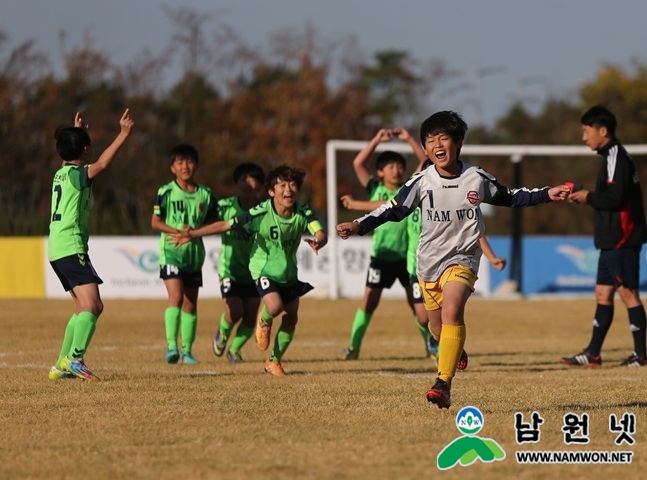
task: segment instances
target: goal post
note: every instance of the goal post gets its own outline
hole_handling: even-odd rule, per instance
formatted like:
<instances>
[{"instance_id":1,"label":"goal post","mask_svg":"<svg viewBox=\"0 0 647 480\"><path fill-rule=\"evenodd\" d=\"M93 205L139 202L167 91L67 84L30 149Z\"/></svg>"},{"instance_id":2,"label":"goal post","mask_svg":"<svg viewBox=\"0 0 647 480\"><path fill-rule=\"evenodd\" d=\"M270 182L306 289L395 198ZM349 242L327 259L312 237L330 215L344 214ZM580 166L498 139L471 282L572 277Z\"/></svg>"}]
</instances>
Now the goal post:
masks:
<instances>
[{"instance_id":1,"label":"goal post","mask_svg":"<svg viewBox=\"0 0 647 480\"><path fill-rule=\"evenodd\" d=\"M331 261L329 263L329 299L339 299L340 288L339 279L339 239L336 234L336 226L338 222L338 207L339 195L337 189L337 156L339 151L353 151L358 152L367 145L367 141L343 140L328 140L326 147L326 167L327 225L329 241L327 247ZM461 154L466 155L493 156L508 156L515 170L520 172L521 163L524 157L559 156L579 156L596 155L587 146L542 145L464 145L461 149ZM510 270L512 277L520 275L521 267L520 242L520 232L515 236L513 220L513 237ZM406 142L392 141L379 144L376 148L377 152L387 150L408 154L412 153L411 147ZM642 155L647 154L647 144L624 145L630 154Z\"/></svg>"}]
</instances>

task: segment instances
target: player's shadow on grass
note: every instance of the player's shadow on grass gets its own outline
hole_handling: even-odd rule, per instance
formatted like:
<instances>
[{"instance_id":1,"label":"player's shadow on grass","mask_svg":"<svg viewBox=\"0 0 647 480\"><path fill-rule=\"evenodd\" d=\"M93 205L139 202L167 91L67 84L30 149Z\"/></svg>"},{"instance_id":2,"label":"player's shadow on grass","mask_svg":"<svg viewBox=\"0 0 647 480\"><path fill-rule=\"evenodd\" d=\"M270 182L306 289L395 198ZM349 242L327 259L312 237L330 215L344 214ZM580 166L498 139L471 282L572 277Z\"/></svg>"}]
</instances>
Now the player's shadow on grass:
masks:
<instances>
[{"instance_id":1,"label":"player's shadow on grass","mask_svg":"<svg viewBox=\"0 0 647 480\"><path fill-rule=\"evenodd\" d=\"M541 351L516 351L494 352L478 352L468 351L470 358L491 357L520 356L540 356L553 355L558 359L565 356L568 356L568 353L560 352L551 352L545 350ZM604 360L609 354L618 353L625 354L629 350L625 348L604 348L602 354Z\"/></svg>"},{"instance_id":2,"label":"player's shadow on grass","mask_svg":"<svg viewBox=\"0 0 647 480\"><path fill-rule=\"evenodd\" d=\"M480 357L489 358L493 357L522 356L539 356L554 355L559 358L560 353L554 352L549 352L545 351L525 351L503 352L496 352L492 353L488 352L484 353L476 352L468 352L470 358L482 358Z\"/></svg>"},{"instance_id":3,"label":"player's shadow on grass","mask_svg":"<svg viewBox=\"0 0 647 480\"><path fill-rule=\"evenodd\" d=\"M503 368L490 368L477 370L478 367L474 366L467 369L466 372L470 372L491 373L495 372L508 373L523 373L521 372L530 373L538 373L555 372L559 370L560 365L556 365L553 367L531 367L529 366L525 367Z\"/></svg>"},{"instance_id":4,"label":"player's shadow on grass","mask_svg":"<svg viewBox=\"0 0 647 480\"><path fill-rule=\"evenodd\" d=\"M348 369L342 370L336 369L312 371L306 370L295 370L289 369L286 365L286 372L287 376L305 375L312 376L317 376L340 375L344 376L363 375L379 376L380 375L396 375L400 376L407 375L428 375L431 373L436 374L435 370L432 371L423 369L386 368L380 369Z\"/></svg>"},{"instance_id":5,"label":"player's shadow on grass","mask_svg":"<svg viewBox=\"0 0 647 480\"><path fill-rule=\"evenodd\" d=\"M523 371L534 372L556 371L571 372L580 370L589 372L612 369L626 369L627 367L621 365L621 359L615 359L610 361L604 362L602 366L594 369L588 368L581 366L571 366L561 363L557 357L555 360L530 361L522 362L481 362L477 364L472 364L472 369L481 368L487 372L494 372L498 371L503 372Z\"/></svg>"},{"instance_id":6,"label":"player's shadow on grass","mask_svg":"<svg viewBox=\"0 0 647 480\"><path fill-rule=\"evenodd\" d=\"M286 362L293 363L320 363L341 362L345 364L354 364L364 362L374 362L397 361L423 361L432 362L422 355L416 356L400 356L378 357L361 357L357 360L344 360L343 354L338 355L340 356L323 358L302 358L286 359Z\"/></svg>"},{"instance_id":7,"label":"player's shadow on grass","mask_svg":"<svg viewBox=\"0 0 647 480\"><path fill-rule=\"evenodd\" d=\"M564 365L560 364L558 360L552 361L543 360L541 361L510 362L479 362L478 365L480 367L484 367L490 369L489 367L501 367L520 368L518 367L527 368L540 368L543 366L548 367L546 366L564 367Z\"/></svg>"}]
</instances>

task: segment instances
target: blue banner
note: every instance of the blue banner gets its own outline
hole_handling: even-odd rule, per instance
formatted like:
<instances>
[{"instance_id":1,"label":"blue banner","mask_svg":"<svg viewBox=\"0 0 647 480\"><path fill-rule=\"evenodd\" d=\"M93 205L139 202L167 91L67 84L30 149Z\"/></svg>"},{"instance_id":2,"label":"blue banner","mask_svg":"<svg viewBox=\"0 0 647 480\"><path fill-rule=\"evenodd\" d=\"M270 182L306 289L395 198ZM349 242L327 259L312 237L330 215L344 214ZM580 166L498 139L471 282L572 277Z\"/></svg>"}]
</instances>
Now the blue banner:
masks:
<instances>
[{"instance_id":1,"label":"blue banner","mask_svg":"<svg viewBox=\"0 0 647 480\"><path fill-rule=\"evenodd\" d=\"M593 294L596 278L599 252L594 246L592 237L572 236L557 237L553 236L527 236L522 239L521 247L522 267L521 291L524 295L539 294ZM490 289L493 293L501 283L510 279L512 255L511 248L511 239L507 237L487 237L494 251L498 256L506 258L508 263L504 271L498 271L490 267ZM640 265L641 277L640 290L647 290L647 279L644 274L647 270L647 249L642 249Z\"/></svg>"}]
</instances>

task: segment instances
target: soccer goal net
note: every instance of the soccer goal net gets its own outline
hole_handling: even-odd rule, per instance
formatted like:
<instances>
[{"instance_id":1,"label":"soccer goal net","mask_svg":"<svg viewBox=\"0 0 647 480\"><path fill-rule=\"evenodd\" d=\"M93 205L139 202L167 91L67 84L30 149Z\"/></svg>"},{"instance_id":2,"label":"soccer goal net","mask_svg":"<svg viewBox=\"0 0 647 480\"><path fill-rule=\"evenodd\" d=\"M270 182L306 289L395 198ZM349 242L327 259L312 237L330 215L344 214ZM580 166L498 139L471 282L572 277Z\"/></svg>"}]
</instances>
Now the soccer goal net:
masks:
<instances>
[{"instance_id":1,"label":"soccer goal net","mask_svg":"<svg viewBox=\"0 0 647 480\"><path fill-rule=\"evenodd\" d=\"M339 195L338 188L338 155L343 151L359 152L368 142L348 140L329 140L326 147L327 167L326 171L327 193L327 227L329 242L326 248L329 260L327 267L329 276L328 287L328 297L332 299L347 296L344 291L344 285L347 281L355 284L360 281L363 289L363 278L358 281L358 275L365 275L366 272L359 272L357 257L362 252L352 250L340 252L341 239L336 236L336 226L338 222ZM588 156L595 155L587 146L512 145L464 145L461 150L462 156L491 156L508 157L514 169L520 170L522 160L527 157ZM514 220L511 225L512 247L509 260L509 275L513 283L521 274L521 257L519 253L521 231L515 231ZM411 147L403 142L392 141L378 145L376 151L392 150L404 154L411 154ZM647 143L637 145L626 145L628 152L634 155L647 155ZM370 250L362 254L368 259Z\"/></svg>"}]
</instances>

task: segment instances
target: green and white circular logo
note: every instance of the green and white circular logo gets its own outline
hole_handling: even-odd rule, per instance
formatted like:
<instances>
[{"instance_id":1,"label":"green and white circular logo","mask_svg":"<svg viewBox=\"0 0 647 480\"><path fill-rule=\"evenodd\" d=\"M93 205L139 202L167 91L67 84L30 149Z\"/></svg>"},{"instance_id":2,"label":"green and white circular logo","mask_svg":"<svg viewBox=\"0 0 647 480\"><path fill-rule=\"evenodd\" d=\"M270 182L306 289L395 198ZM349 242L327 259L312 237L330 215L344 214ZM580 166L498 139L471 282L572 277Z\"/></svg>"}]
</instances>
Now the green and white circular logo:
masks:
<instances>
[{"instance_id":1,"label":"green and white circular logo","mask_svg":"<svg viewBox=\"0 0 647 480\"><path fill-rule=\"evenodd\" d=\"M482 412L477 408L472 406L468 406L461 409L456 416L456 426L460 432L466 435L475 435L483 428L484 418Z\"/></svg>"}]
</instances>

